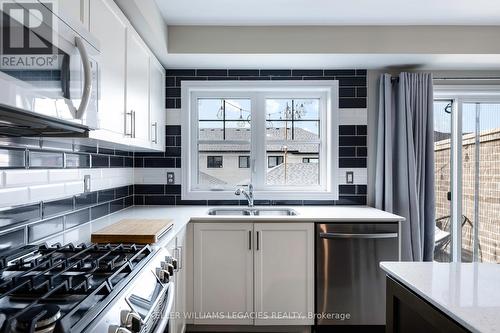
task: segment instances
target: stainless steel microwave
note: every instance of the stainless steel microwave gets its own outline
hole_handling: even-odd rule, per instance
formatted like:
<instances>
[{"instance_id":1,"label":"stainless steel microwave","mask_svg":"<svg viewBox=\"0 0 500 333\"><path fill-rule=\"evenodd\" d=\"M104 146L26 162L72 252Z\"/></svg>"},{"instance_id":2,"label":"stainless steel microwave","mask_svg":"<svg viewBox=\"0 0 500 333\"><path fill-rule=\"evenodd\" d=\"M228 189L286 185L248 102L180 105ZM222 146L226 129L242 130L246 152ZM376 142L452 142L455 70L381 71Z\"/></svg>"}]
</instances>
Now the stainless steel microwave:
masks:
<instances>
[{"instance_id":1,"label":"stainless steel microwave","mask_svg":"<svg viewBox=\"0 0 500 333\"><path fill-rule=\"evenodd\" d=\"M73 22L60 13L57 7L57 1L19 0L4 0L0 2L1 10L0 55L0 109L8 110L8 116L2 117L0 112L0 134L2 128L13 127L12 133L16 133L16 128L22 136L22 123L30 123L30 119L39 119L58 124L72 124L85 131L97 128L98 122L99 74L99 43L80 23ZM22 115L21 121L14 121L17 114ZM49 125L47 131L55 131ZM38 135L45 135L42 129Z\"/></svg>"}]
</instances>

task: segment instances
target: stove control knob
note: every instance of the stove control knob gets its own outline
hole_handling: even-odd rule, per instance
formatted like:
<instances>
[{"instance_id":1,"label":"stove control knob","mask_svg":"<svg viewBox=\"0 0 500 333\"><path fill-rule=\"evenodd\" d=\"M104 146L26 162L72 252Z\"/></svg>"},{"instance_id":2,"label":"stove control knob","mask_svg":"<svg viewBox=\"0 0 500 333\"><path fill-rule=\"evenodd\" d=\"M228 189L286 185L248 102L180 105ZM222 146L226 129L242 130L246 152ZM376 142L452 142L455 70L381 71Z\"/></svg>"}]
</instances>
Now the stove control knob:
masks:
<instances>
[{"instance_id":1,"label":"stove control knob","mask_svg":"<svg viewBox=\"0 0 500 333\"><path fill-rule=\"evenodd\" d=\"M163 269L159 269L158 272L158 276L159 280L163 283L168 283L170 280L170 274L167 270Z\"/></svg>"},{"instance_id":2,"label":"stove control knob","mask_svg":"<svg viewBox=\"0 0 500 333\"><path fill-rule=\"evenodd\" d=\"M123 327L116 325L110 325L108 329L108 333L132 333L131 331Z\"/></svg>"},{"instance_id":3,"label":"stove control knob","mask_svg":"<svg viewBox=\"0 0 500 333\"><path fill-rule=\"evenodd\" d=\"M162 262L161 263L161 268L167 271L170 275L171 277L174 273L174 270L175 268L172 263L164 261Z\"/></svg>"},{"instance_id":4,"label":"stove control knob","mask_svg":"<svg viewBox=\"0 0 500 333\"><path fill-rule=\"evenodd\" d=\"M172 258L172 262L171 263L176 271L178 270L178 260L174 258Z\"/></svg>"},{"instance_id":5,"label":"stove control knob","mask_svg":"<svg viewBox=\"0 0 500 333\"><path fill-rule=\"evenodd\" d=\"M173 265L175 270L179 269L178 268L178 264L177 259L173 258L175 257L170 256L166 256L165 259L166 262L171 264Z\"/></svg>"},{"instance_id":6,"label":"stove control knob","mask_svg":"<svg viewBox=\"0 0 500 333\"><path fill-rule=\"evenodd\" d=\"M120 317L121 325L125 327L128 331L133 332L139 332L143 324L142 319L136 312L128 310L122 310L120 314ZM126 333L121 331L118 333Z\"/></svg>"}]
</instances>

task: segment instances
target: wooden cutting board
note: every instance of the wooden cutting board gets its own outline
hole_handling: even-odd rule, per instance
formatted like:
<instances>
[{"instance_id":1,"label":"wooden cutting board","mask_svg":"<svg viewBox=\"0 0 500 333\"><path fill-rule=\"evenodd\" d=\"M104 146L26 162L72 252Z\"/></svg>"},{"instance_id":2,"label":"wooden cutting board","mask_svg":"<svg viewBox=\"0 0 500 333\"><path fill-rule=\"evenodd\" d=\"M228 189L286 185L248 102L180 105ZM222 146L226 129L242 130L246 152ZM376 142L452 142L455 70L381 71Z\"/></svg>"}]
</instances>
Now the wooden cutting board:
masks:
<instances>
[{"instance_id":1,"label":"wooden cutting board","mask_svg":"<svg viewBox=\"0 0 500 333\"><path fill-rule=\"evenodd\" d=\"M123 219L116 223L92 233L91 237L91 241L97 243L124 243L149 244L157 242L160 237L170 230L173 226L172 220L168 219Z\"/></svg>"}]
</instances>

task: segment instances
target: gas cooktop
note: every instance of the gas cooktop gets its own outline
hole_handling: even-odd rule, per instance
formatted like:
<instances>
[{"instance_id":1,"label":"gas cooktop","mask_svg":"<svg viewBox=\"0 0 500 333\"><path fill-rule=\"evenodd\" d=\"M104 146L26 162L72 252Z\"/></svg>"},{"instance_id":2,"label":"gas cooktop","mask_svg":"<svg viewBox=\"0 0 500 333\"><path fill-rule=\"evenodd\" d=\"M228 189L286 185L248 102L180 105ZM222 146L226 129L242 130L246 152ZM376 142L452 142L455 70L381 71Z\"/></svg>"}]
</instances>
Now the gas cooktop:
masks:
<instances>
[{"instance_id":1,"label":"gas cooktop","mask_svg":"<svg viewBox=\"0 0 500 333\"><path fill-rule=\"evenodd\" d=\"M0 332L45 332L80 332L93 320L98 316L110 301L141 268L153 254L153 249L147 245L121 244L82 244L78 246L71 244L62 246L57 244L52 246L25 246L0 256Z\"/></svg>"}]
</instances>

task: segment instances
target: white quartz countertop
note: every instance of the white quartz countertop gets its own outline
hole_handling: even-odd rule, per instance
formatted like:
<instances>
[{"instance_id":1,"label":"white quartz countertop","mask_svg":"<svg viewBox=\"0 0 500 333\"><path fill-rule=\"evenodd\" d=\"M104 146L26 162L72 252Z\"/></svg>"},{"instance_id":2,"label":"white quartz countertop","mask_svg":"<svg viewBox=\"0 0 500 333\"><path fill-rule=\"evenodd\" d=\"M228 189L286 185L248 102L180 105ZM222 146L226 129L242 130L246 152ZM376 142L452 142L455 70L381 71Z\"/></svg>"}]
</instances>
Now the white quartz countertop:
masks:
<instances>
[{"instance_id":1,"label":"white quartz countertop","mask_svg":"<svg viewBox=\"0 0 500 333\"><path fill-rule=\"evenodd\" d=\"M162 243L167 243L189 222L274 222L347 222L351 223L362 222L396 222L405 220L402 217L373 208L366 206L285 206L294 209L299 215L294 216L211 216L207 215L208 210L212 208L224 208L224 206L135 206L122 210L94 221L92 229L97 230L126 218L159 219L172 219L174 224L172 232L168 232L161 240ZM265 206L262 208L270 208L270 206Z\"/></svg>"},{"instance_id":2,"label":"white quartz countertop","mask_svg":"<svg viewBox=\"0 0 500 333\"><path fill-rule=\"evenodd\" d=\"M435 306L454 320L472 332L500 332L500 264L474 263L450 263L420 262L383 262L379 265L389 275Z\"/></svg>"}]
</instances>

